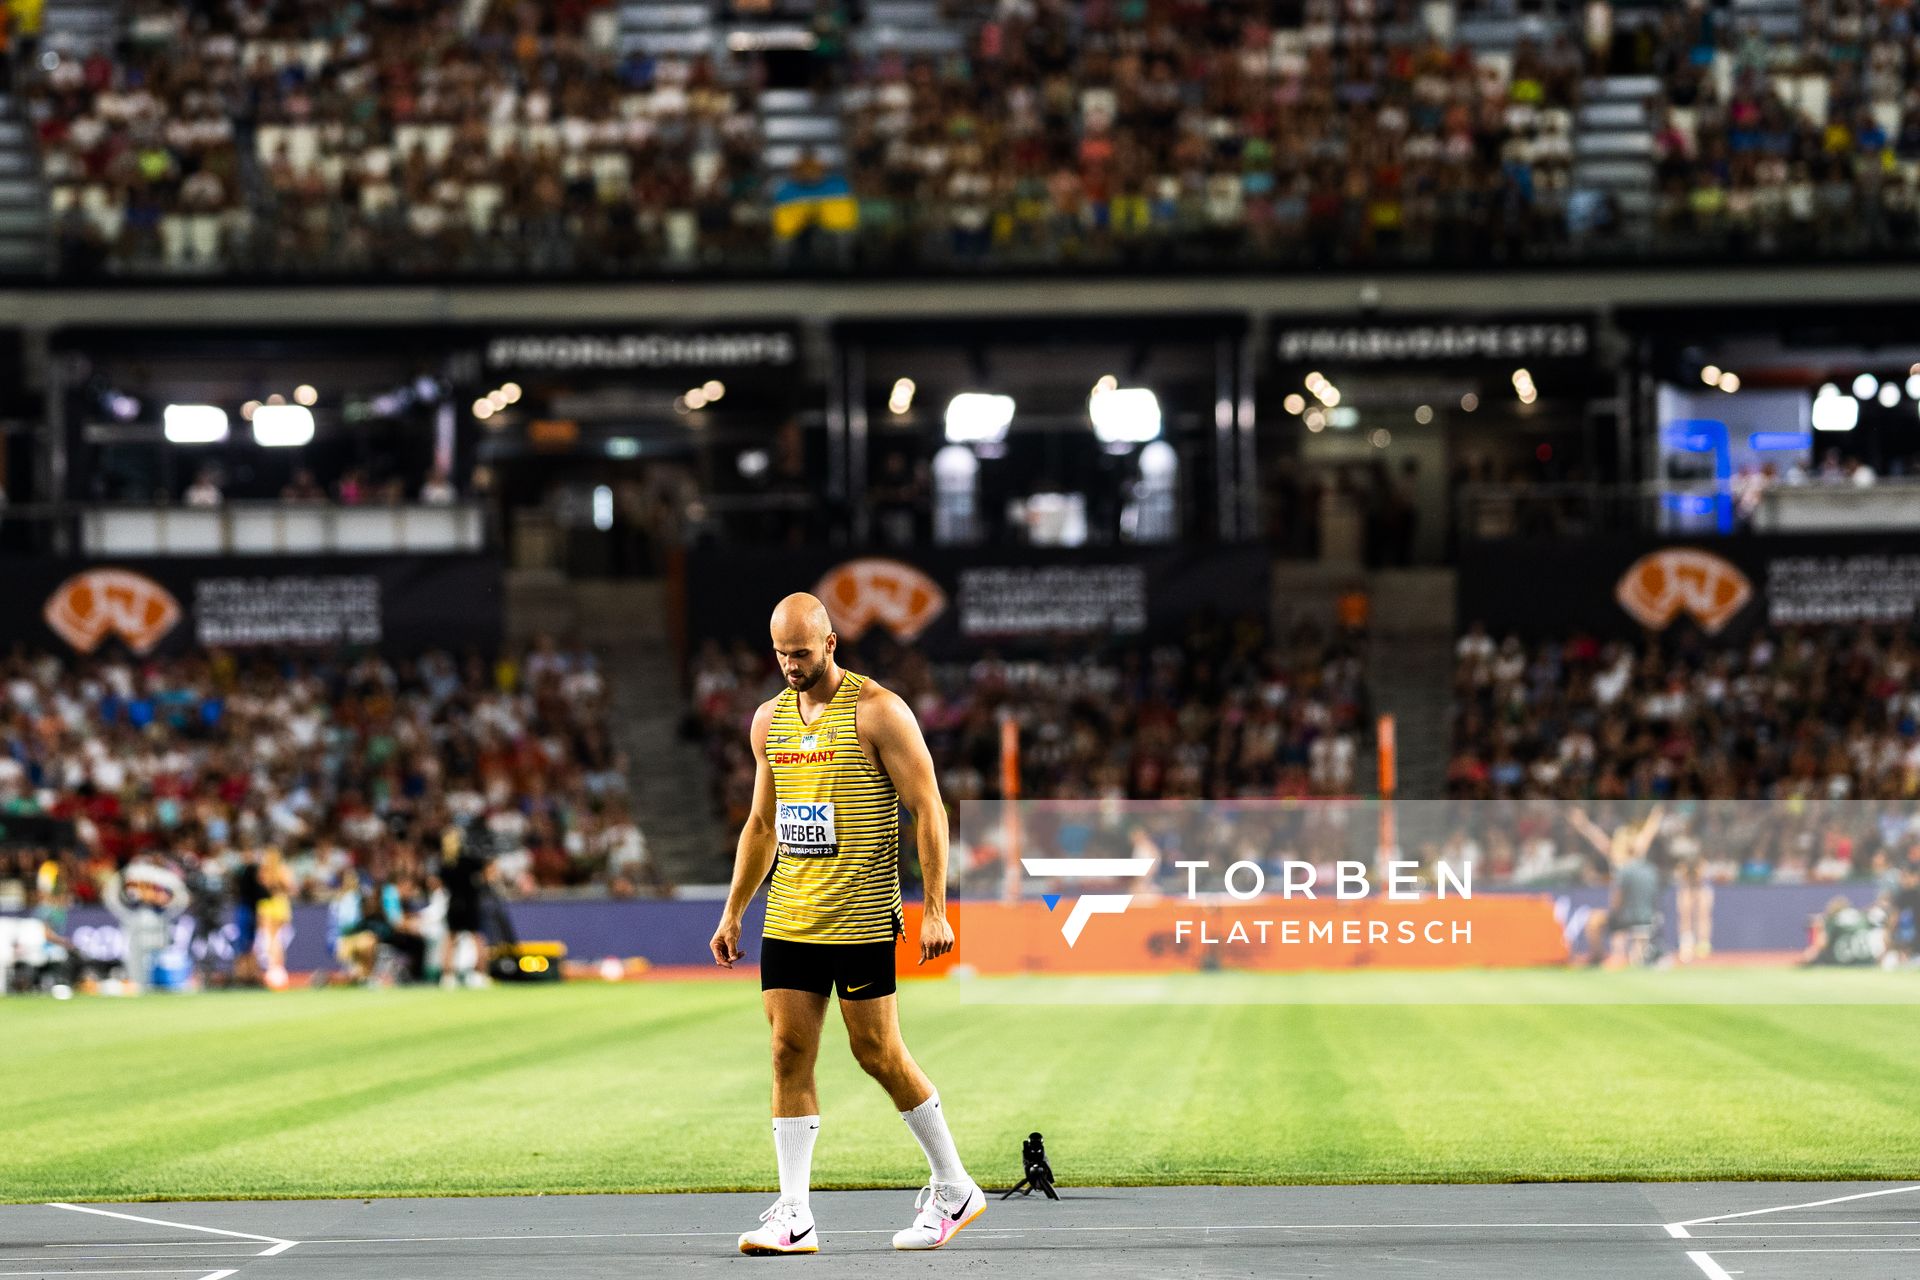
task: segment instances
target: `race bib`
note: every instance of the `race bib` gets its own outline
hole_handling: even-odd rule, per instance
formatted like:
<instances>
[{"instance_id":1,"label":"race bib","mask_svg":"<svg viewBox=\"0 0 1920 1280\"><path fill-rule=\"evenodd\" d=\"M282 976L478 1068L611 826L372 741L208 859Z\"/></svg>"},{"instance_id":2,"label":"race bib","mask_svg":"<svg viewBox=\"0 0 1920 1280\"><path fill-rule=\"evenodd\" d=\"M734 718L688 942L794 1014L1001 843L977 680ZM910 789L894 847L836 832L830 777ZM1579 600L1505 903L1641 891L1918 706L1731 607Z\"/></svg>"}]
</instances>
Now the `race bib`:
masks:
<instances>
[{"instance_id":1,"label":"race bib","mask_svg":"<svg viewBox=\"0 0 1920 1280\"><path fill-rule=\"evenodd\" d=\"M777 807L777 837L783 853L795 857L837 857L837 831L833 804L829 802L778 802Z\"/></svg>"}]
</instances>

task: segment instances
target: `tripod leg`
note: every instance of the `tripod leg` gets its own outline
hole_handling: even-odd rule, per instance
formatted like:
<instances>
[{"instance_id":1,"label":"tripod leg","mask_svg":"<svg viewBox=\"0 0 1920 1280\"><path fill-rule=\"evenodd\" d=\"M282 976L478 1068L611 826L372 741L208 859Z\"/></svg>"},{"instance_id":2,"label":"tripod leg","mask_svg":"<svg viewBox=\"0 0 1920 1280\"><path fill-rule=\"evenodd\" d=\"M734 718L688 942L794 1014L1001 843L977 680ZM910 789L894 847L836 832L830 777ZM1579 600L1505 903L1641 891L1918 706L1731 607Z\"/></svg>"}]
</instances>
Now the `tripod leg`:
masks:
<instances>
[{"instance_id":1,"label":"tripod leg","mask_svg":"<svg viewBox=\"0 0 1920 1280\"><path fill-rule=\"evenodd\" d=\"M1010 1198L1015 1194L1027 1195L1032 1190L1027 1180L1023 1178L1020 1182L1016 1184L1001 1195L1002 1200Z\"/></svg>"}]
</instances>

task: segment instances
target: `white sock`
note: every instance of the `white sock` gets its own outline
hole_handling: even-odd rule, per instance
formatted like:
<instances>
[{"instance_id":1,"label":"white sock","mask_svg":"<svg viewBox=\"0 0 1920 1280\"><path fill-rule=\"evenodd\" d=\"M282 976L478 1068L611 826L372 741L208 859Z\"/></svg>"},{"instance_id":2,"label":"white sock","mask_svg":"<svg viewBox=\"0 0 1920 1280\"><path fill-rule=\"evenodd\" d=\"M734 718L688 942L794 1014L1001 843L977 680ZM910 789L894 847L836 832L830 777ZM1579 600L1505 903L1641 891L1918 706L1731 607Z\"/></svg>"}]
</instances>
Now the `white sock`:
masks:
<instances>
[{"instance_id":1,"label":"white sock","mask_svg":"<svg viewBox=\"0 0 1920 1280\"><path fill-rule=\"evenodd\" d=\"M917 1107L900 1114L929 1160L932 1182L963 1185L970 1180L959 1157L942 1111L937 1091Z\"/></svg>"},{"instance_id":2,"label":"white sock","mask_svg":"<svg viewBox=\"0 0 1920 1280\"><path fill-rule=\"evenodd\" d=\"M773 1123L781 1198L809 1209L810 1163L819 1126L819 1116L775 1117Z\"/></svg>"}]
</instances>

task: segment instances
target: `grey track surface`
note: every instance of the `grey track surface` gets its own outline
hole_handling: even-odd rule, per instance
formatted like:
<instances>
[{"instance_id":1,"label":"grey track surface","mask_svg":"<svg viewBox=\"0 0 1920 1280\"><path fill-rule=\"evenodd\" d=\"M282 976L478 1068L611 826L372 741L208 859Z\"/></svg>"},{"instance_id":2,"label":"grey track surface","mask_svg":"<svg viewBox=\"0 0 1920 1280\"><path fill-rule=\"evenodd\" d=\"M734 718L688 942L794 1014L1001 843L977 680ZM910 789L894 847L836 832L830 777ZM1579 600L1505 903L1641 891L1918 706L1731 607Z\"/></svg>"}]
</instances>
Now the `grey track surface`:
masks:
<instances>
[{"instance_id":1,"label":"grey track surface","mask_svg":"<svg viewBox=\"0 0 1920 1280\"><path fill-rule=\"evenodd\" d=\"M146 1223L47 1205L0 1206L0 1277L144 1275L189 1280L519 1280L550 1277L574 1280L783 1271L821 1277L929 1274L1076 1277L1448 1278L1479 1280L1724 1280L1902 1279L1920 1274L1920 1185L1841 1183L1679 1183L1259 1188L1067 1188L1062 1201L997 1200L943 1252L895 1254L889 1236L912 1217L910 1192L816 1192L813 1202L824 1250L811 1258L747 1258L735 1252L735 1239L771 1200L765 1194L175 1203L83 1206L156 1221Z\"/></svg>"}]
</instances>

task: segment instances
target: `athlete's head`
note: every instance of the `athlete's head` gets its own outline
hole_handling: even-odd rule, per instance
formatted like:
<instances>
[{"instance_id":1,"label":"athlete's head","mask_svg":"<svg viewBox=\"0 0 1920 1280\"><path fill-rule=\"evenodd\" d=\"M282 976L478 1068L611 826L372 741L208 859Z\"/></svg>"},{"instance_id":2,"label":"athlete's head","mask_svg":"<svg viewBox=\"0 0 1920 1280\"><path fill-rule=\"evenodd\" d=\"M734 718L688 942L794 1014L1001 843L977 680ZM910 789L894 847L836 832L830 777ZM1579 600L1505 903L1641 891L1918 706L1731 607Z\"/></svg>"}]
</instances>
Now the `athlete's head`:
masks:
<instances>
[{"instance_id":1,"label":"athlete's head","mask_svg":"<svg viewBox=\"0 0 1920 1280\"><path fill-rule=\"evenodd\" d=\"M814 595L796 592L780 601L772 615L770 630L773 647L784 677L791 688L804 692L814 687L826 673L838 643L826 608Z\"/></svg>"}]
</instances>

